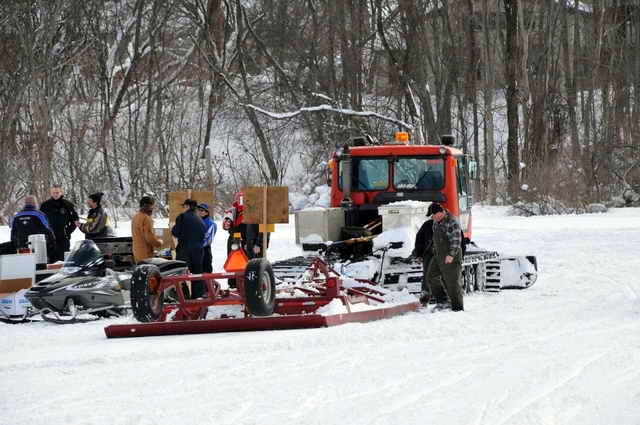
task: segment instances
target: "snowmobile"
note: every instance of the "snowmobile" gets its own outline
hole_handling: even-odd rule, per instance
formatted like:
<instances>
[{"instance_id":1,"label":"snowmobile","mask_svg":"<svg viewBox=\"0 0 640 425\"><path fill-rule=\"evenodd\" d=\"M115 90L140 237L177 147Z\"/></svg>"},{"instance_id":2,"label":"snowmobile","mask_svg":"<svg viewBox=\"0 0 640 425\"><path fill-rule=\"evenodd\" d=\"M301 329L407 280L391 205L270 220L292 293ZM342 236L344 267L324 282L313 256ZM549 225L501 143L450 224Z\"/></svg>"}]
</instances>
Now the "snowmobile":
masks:
<instances>
[{"instance_id":1,"label":"snowmobile","mask_svg":"<svg viewBox=\"0 0 640 425\"><path fill-rule=\"evenodd\" d=\"M40 314L44 320L59 323L65 323L91 321L102 317L117 316L123 314L126 310L125 292L129 289L131 273L118 273L107 267L107 261L93 240L82 240L75 245L59 272L39 282L28 291L25 295L34 308L33 314Z\"/></svg>"}]
</instances>

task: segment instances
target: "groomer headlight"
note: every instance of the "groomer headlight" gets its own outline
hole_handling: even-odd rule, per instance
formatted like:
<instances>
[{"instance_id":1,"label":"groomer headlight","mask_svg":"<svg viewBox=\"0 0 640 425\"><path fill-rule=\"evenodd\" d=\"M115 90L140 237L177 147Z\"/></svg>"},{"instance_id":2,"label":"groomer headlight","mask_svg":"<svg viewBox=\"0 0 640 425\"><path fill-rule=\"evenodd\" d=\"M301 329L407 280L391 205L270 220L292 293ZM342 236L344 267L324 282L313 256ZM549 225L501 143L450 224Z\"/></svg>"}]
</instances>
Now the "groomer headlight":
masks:
<instances>
[{"instance_id":1,"label":"groomer headlight","mask_svg":"<svg viewBox=\"0 0 640 425\"><path fill-rule=\"evenodd\" d=\"M445 147L440 147L439 150L440 154L445 154L447 151Z\"/></svg>"}]
</instances>

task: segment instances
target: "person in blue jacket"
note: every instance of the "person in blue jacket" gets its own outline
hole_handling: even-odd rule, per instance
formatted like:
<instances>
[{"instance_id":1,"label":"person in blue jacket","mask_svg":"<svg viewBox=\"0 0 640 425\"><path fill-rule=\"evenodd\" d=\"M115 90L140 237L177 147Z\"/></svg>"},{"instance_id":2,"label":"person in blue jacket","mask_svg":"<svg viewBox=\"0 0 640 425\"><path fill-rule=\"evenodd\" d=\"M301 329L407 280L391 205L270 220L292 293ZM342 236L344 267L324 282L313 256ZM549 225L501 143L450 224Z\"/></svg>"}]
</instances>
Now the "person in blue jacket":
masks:
<instances>
[{"instance_id":1,"label":"person in blue jacket","mask_svg":"<svg viewBox=\"0 0 640 425\"><path fill-rule=\"evenodd\" d=\"M199 203L197 210L199 215L207 227L203 243L203 273L212 273L212 252L211 247L212 241L217 231L217 225L210 216L209 211L209 205L206 203Z\"/></svg>"},{"instance_id":2,"label":"person in blue jacket","mask_svg":"<svg viewBox=\"0 0 640 425\"><path fill-rule=\"evenodd\" d=\"M55 249L55 237L48 220L45 214L38 210L36 206L37 204L35 197L30 194L24 198L24 208L14 216L11 225L11 241L15 250L29 248L28 243L28 239L30 235L39 234L44 234L46 239L47 249L49 260L51 263Z\"/></svg>"},{"instance_id":3,"label":"person in blue jacket","mask_svg":"<svg viewBox=\"0 0 640 425\"><path fill-rule=\"evenodd\" d=\"M188 199L183 202L184 212L177 216L175 223L171 231L174 237L178 239L176 250L176 259L181 260L186 262L189 269L192 274L201 274L203 263L203 242L205 237L206 227L204 223L196 211L198 205L196 200ZM191 281L191 298L199 298L204 296L207 287L203 281Z\"/></svg>"}]
</instances>

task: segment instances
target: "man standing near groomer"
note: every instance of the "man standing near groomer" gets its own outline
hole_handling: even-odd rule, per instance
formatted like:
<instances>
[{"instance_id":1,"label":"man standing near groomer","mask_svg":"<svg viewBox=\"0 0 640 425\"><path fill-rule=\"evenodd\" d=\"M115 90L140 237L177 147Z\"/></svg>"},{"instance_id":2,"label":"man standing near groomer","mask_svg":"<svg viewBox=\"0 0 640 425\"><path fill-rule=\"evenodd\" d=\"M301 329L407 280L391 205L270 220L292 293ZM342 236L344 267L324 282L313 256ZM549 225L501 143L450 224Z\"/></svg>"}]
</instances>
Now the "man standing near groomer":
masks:
<instances>
[{"instance_id":1,"label":"man standing near groomer","mask_svg":"<svg viewBox=\"0 0 640 425\"><path fill-rule=\"evenodd\" d=\"M178 242L176 249L176 259L181 260L186 262L191 273L194 274L199 274L203 273L203 243L207 229L205 224L196 211L198 205L197 201L190 199L186 199L183 204L184 212L177 216L175 224L171 230L173 236L177 238ZM199 298L203 296L205 291L205 285L203 281L191 281L191 298Z\"/></svg>"},{"instance_id":2,"label":"man standing near groomer","mask_svg":"<svg viewBox=\"0 0 640 425\"><path fill-rule=\"evenodd\" d=\"M64 253L70 251L70 241L71 235L76 228L80 226L79 219L74 204L63 197L63 191L60 185L54 184L50 190L51 198L42 203L39 210L46 215L50 226L55 236L55 244L54 248L50 254L50 258L52 262L64 260Z\"/></svg>"},{"instance_id":3,"label":"man standing near groomer","mask_svg":"<svg viewBox=\"0 0 640 425\"><path fill-rule=\"evenodd\" d=\"M463 295L461 285L462 243L462 232L458 221L446 210L439 204L433 203L432 207L433 231L433 258L428 266L427 279L430 286L431 294L440 306L446 303L447 294L451 302L451 310L456 311L463 311Z\"/></svg>"},{"instance_id":4,"label":"man standing near groomer","mask_svg":"<svg viewBox=\"0 0 640 425\"><path fill-rule=\"evenodd\" d=\"M433 221L432 217L436 208L440 207L440 205L436 203L430 204L426 214L429 219L424 222L416 235L415 243L412 255L417 261L422 263L423 273L420 300L423 306L427 305L431 297L431 292L428 280L428 268L433 257Z\"/></svg>"},{"instance_id":5,"label":"man standing near groomer","mask_svg":"<svg viewBox=\"0 0 640 425\"><path fill-rule=\"evenodd\" d=\"M149 196L143 196L139 202L139 212L132 218L131 225L134 263L138 263L140 261L154 256L154 249L162 246L162 240L155 236L152 216L155 204L155 199Z\"/></svg>"}]
</instances>

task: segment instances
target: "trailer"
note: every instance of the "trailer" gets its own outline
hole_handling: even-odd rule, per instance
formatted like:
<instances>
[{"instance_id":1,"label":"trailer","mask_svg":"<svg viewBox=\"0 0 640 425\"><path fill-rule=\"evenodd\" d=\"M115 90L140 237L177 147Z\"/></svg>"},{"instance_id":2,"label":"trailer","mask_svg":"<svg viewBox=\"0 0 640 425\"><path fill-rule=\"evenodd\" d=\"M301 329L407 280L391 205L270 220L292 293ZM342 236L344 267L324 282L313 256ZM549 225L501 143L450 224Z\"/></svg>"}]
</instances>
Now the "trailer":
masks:
<instances>
[{"instance_id":1,"label":"trailer","mask_svg":"<svg viewBox=\"0 0 640 425\"><path fill-rule=\"evenodd\" d=\"M106 338L114 338L226 332L316 328L333 326L353 322L365 322L383 319L416 310L420 307L418 300L407 292L388 291L369 282L342 277L318 256L311 263L299 281L277 286L271 264L265 258L255 259L248 262L245 269L222 273L192 274L163 277L157 265L143 265L136 268L132 276L131 297L132 310L139 323L112 325L105 327ZM185 296L187 282L202 281L206 284L206 296L199 299L189 299ZM223 279L235 279L236 289L223 289Z\"/></svg>"}]
</instances>

